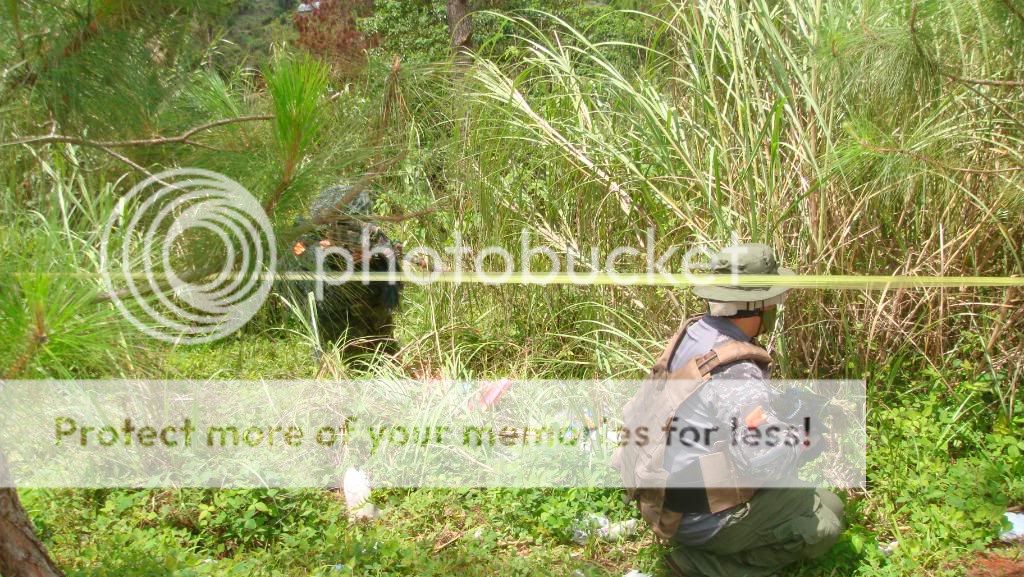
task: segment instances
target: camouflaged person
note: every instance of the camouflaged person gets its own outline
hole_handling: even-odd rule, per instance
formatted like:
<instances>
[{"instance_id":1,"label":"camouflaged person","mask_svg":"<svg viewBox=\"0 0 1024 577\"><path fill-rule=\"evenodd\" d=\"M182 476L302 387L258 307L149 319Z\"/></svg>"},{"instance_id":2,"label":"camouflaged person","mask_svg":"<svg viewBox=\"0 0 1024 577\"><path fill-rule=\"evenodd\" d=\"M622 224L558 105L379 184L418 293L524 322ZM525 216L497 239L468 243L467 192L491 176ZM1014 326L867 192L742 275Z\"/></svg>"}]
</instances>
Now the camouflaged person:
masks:
<instances>
[{"instance_id":1,"label":"camouflaged person","mask_svg":"<svg viewBox=\"0 0 1024 577\"><path fill-rule=\"evenodd\" d=\"M614 459L629 493L656 534L675 546L666 560L674 574L689 577L767 577L792 562L818 557L829 550L843 531L843 503L827 490L810 488L771 488L771 481L790 476L814 454L801 443L778 444L735 442L745 426L759 428L782 422L773 409L774 394L769 386L770 358L755 338L774 329L776 309L785 300L786 287L700 286L693 291L707 302L707 314L687 321L670 342L647 380L625 410L625 428L634 430L646 422L652 431L662 422L665 436L645 448L626 442ZM747 244L729 247L717 254L708 267L715 275L779 275L794 274L778 265L772 250L765 245ZM683 431L717 431L734 442L702 442ZM749 479L768 481L753 489Z\"/></svg>"},{"instance_id":2,"label":"camouflaged person","mask_svg":"<svg viewBox=\"0 0 1024 577\"><path fill-rule=\"evenodd\" d=\"M355 273L353 281L344 283L324 282L318 295L316 273L345 272L350 266L357 274L362 271L377 272L401 271L401 244L391 240L381 228L369 223L372 218L372 198L365 188L359 189L349 185L335 185L324 189L311 204L308 219L296 219L296 226L309 230L298 237L280 262L283 269L292 273L309 273L309 278L283 284L280 289L292 302L304 304L311 293L316 296L317 331L319 342L313 356L319 360L320 348L334 343L343 344L348 351L381 349L390 353L398 349L394 337L394 314L398 307L403 286L401 282L377 281L363 283Z\"/></svg>"}]
</instances>

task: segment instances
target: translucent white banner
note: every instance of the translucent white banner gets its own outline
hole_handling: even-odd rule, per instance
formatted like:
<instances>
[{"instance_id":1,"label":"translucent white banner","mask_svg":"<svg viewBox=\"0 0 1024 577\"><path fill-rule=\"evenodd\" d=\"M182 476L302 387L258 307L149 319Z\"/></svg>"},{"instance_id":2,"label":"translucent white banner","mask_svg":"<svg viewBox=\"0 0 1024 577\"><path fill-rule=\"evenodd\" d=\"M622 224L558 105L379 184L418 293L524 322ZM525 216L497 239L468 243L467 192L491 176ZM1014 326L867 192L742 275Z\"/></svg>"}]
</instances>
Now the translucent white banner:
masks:
<instances>
[{"instance_id":1,"label":"translucent white banner","mask_svg":"<svg viewBox=\"0 0 1024 577\"><path fill-rule=\"evenodd\" d=\"M705 397L692 396L672 421L625 427L621 410L641 385L642 381L602 380L578 381L423 381L378 379L345 381L0 381L0 448L8 463L9 483L21 487L336 487L349 467L362 470L376 487L622 487L622 476L610 465L615 450L633 443L646 450L664 442L668 479L652 483L680 487L731 485L784 487L817 484L838 487L863 487L865 444L863 381L772 381L768 399L754 407L715 405L711 416ZM717 454L735 476L693 475L692 465ZM714 381L714 386L739 390L750 383Z\"/></svg>"}]
</instances>

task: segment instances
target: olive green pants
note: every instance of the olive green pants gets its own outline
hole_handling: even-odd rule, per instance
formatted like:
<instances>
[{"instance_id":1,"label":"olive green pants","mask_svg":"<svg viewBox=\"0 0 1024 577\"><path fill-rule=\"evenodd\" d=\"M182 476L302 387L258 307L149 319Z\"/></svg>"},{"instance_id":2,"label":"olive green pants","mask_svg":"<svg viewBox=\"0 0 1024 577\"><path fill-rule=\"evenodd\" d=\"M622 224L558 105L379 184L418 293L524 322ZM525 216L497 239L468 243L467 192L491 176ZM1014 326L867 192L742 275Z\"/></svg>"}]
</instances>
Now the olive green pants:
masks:
<instances>
[{"instance_id":1,"label":"olive green pants","mask_svg":"<svg viewBox=\"0 0 1024 577\"><path fill-rule=\"evenodd\" d=\"M843 530L843 504L837 496L824 489L762 489L730 519L722 529L709 541L697 547L678 545L669 555L668 562L676 571L686 577L766 577L775 573L785 566L797 561L821 556L831 548Z\"/></svg>"}]
</instances>

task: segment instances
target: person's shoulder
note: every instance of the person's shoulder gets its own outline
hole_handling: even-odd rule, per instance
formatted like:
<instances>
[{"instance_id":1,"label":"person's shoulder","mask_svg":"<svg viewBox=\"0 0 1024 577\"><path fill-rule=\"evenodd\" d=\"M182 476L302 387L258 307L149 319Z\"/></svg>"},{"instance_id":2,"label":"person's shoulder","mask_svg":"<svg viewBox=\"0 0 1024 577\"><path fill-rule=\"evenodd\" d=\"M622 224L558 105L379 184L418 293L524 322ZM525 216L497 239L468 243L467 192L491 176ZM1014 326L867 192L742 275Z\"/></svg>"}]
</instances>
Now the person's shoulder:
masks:
<instances>
[{"instance_id":1,"label":"person's shoulder","mask_svg":"<svg viewBox=\"0 0 1024 577\"><path fill-rule=\"evenodd\" d=\"M706 386L706 397L710 403L720 407L736 407L764 402L768 393L768 375L764 369L755 362L747 360L740 360L721 366L712 372L712 378Z\"/></svg>"},{"instance_id":2,"label":"person's shoulder","mask_svg":"<svg viewBox=\"0 0 1024 577\"><path fill-rule=\"evenodd\" d=\"M747 380L754 379L763 380L768 378L764 367L751 360L739 360L718 367L711 373L715 380Z\"/></svg>"}]
</instances>

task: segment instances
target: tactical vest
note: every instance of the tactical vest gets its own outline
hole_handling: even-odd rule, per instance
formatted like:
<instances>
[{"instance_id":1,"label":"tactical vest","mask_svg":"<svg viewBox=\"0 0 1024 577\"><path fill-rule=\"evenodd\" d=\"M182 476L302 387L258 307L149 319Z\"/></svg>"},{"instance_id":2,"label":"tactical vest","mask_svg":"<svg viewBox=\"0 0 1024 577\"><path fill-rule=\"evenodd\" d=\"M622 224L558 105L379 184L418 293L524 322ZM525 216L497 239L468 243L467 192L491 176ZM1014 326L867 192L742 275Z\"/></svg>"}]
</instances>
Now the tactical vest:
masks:
<instances>
[{"instance_id":1,"label":"tactical vest","mask_svg":"<svg viewBox=\"0 0 1024 577\"><path fill-rule=\"evenodd\" d=\"M752 361L765 366L770 365L771 359L767 351L757 345L733 340L720 344L705 354L695 357L673 373L668 368L673 356L688 328L701 317L694 317L686 321L681 328L669 341L667 346L638 392L624 407L624 428L634 432L644 426L650 434L647 443L636 442L633 437L623 439L613 458L613 466L620 471L628 499L637 501L642 515L658 536L670 540L678 528L683 513L665 507L666 490L669 473L663 466L667 439L661 433L670 425L680 406L711 379L711 372L718 367L739 361ZM717 513L748 501L754 493L753 489L744 488L730 464L725 447L718 445L713 453L699 457L700 474L703 478L703 487L700 491L706 499L708 512Z\"/></svg>"}]
</instances>

